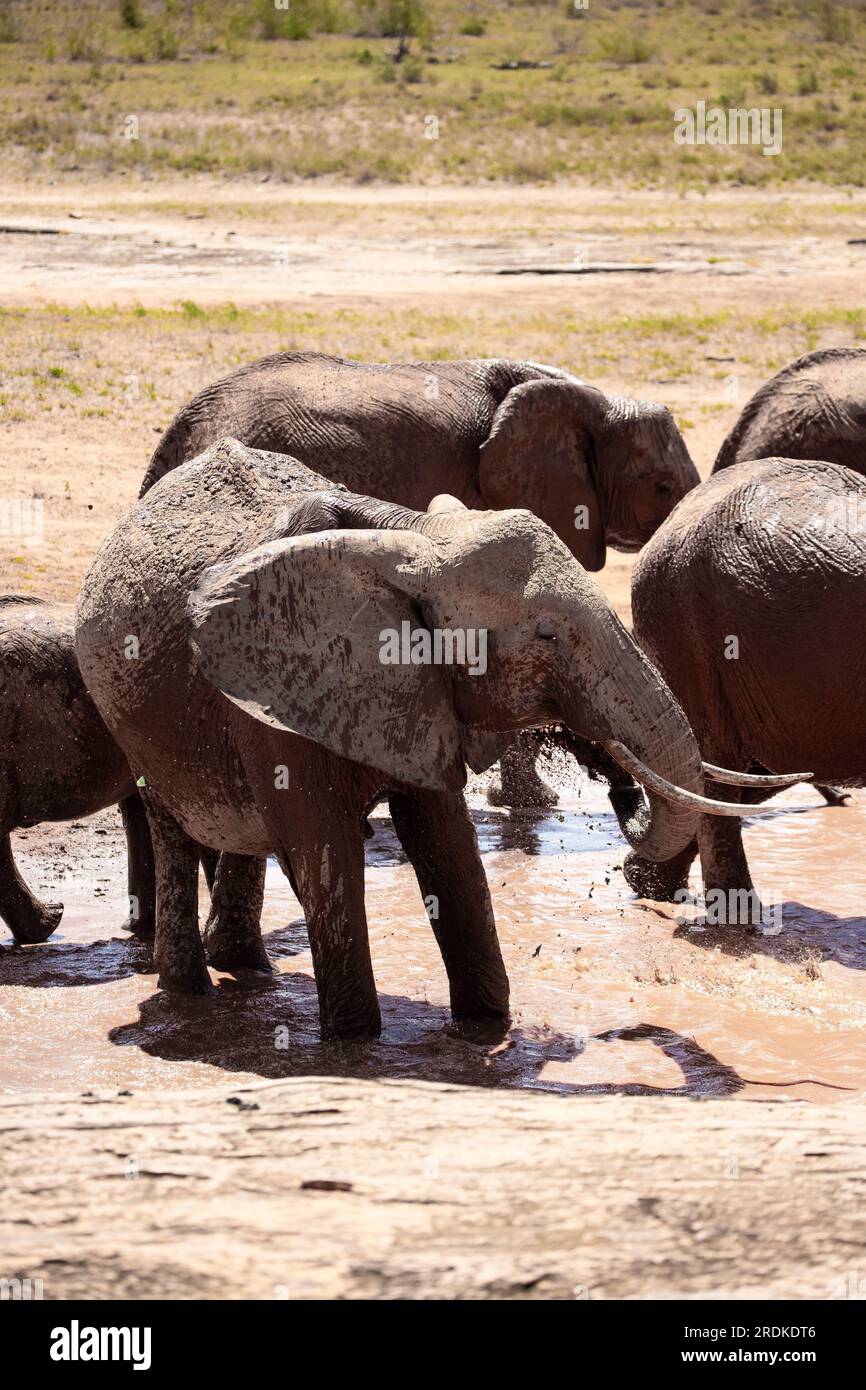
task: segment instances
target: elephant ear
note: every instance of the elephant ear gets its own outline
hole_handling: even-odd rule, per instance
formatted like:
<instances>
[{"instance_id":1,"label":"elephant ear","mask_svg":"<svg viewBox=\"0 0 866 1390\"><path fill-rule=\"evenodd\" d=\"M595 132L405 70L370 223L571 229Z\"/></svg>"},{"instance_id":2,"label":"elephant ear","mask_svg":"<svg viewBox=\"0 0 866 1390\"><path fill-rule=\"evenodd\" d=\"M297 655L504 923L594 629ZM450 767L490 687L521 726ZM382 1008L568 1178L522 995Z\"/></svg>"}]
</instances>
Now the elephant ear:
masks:
<instances>
[{"instance_id":1,"label":"elephant ear","mask_svg":"<svg viewBox=\"0 0 866 1390\"><path fill-rule=\"evenodd\" d=\"M436 563L431 542L411 532L329 530L271 542L204 573L189 598L187 608L191 642L204 676L235 704L258 721L317 742L337 754L380 771L397 781L435 790L460 790L466 777L450 676L443 665L390 663L382 655L393 656L405 622L412 631L425 626L410 596Z\"/></svg>"},{"instance_id":2,"label":"elephant ear","mask_svg":"<svg viewBox=\"0 0 866 1390\"><path fill-rule=\"evenodd\" d=\"M602 392L576 381L543 379L526 382L513 387L497 410L487 439L480 447L479 489L486 505L495 508L526 508L540 517L588 570L602 569L605 558L605 534L601 500L595 484L595 436L603 420L607 403Z\"/></svg>"}]
</instances>

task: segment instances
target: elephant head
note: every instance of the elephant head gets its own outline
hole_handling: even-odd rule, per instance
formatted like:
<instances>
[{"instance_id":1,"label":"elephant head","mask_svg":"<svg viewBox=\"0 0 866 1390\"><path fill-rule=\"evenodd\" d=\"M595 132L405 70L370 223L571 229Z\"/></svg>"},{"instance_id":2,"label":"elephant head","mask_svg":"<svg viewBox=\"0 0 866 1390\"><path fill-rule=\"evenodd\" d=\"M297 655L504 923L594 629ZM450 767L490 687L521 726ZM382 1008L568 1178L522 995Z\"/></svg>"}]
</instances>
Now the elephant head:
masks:
<instances>
[{"instance_id":1,"label":"elephant head","mask_svg":"<svg viewBox=\"0 0 866 1390\"><path fill-rule=\"evenodd\" d=\"M610 397L576 378L563 373L515 385L496 411L489 434L480 449L479 489L486 505L493 508L524 506L539 515L589 571L603 568L607 544L624 551L638 551L686 493L698 484L699 476L670 412L663 406L622 397Z\"/></svg>"},{"instance_id":2,"label":"elephant head","mask_svg":"<svg viewBox=\"0 0 866 1390\"><path fill-rule=\"evenodd\" d=\"M313 740L342 756L378 770L393 783L457 790L465 783L465 764L480 772L497 760L513 731L562 721L577 735L599 743L652 790L613 801L626 838L647 859L668 859L685 847L695 834L698 812L719 805L702 799L702 760L689 724L667 686L621 623L601 590L544 523L527 511L477 512L440 498L422 515L345 493L307 496L282 536L204 572L189 598L190 639L204 677L247 714L269 725ZM321 529L310 531L311 507L319 511Z\"/></svg>"}]
</instances>

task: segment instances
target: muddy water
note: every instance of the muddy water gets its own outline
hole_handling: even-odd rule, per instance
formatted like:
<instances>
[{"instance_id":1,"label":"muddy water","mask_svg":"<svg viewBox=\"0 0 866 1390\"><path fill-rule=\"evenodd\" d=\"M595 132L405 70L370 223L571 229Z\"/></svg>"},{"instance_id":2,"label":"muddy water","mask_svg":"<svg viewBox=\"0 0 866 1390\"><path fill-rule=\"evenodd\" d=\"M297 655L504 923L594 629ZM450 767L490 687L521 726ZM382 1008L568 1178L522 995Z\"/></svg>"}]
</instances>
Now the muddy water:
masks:
<instances>
[{"instance_id":1,"label":"muddy water","mask_svg":"<svg viewBox=\"0 0 866 1390\"><path fill-rule=\"evenodd\" d=\"M857 1103L866 1097L866 919L861 885L866 797L843 809L823 808L814 792L800 788L778 800L776 815L750 824L745 837L753 873L765 900L781 905L781 932L756 938L676 920L672 905L639 903L625 886L620 868L625 851L601 788L567 788L561 808L540 818L491 810L477 794L472 800L512 989L513 1023L506 1036L469 1036L450 1025L444 973L413 877L383 810L374 815L375 836L368 844L367 898L373 956L383 1015L383 1039L369 1044L320 1044L308 940L299 906L275 864L269 867L265 930L274 978L215 976L216 994L207 1000L178 1000L159 993L146 950L120 930L125 894L122 843L113 811L80 825L44 827L15 838L21 869L40 894L64 899L67 911L57 933L43 946L14 948L5 934L0 949L0 1090L187 1089L305 1073L414 1078L475 1085L538 1088L560 1092L737 1096Z\"/></svg>"}]
</instances>

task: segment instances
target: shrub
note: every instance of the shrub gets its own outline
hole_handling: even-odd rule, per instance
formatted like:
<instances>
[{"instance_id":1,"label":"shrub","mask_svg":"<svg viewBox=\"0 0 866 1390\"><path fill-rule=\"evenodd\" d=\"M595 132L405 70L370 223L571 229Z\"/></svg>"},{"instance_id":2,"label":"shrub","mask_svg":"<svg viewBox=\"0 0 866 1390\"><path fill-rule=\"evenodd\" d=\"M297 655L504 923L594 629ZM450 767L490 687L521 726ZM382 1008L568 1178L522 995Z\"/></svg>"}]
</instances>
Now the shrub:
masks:
<instances>
[{"instance_id":1,"label":"shrub","mask_svg":"<svg viewBox=\"0 0 866 1390\"><path fill-rule=\"evenodd\" d=\"M402 81L408 85L418 84L424 81L424 68L420 60L416 58L409 58L402 66L400 70Z\"/></svg>"},{"instance_id":2,"label":"shrub","mask_svg":"<svg viewBox=\"0 0 866 1390\"><path fill-rule=\"evenodd\" d=\"M0 43L14 43L18 37L16 28L12 18L10 6L8 0L0 0Z\"/></svg>"},{"instance_id":3,"label":"shrub","mask_svg":"<svg viewBox=\"0 0 866 1390\"><path fill-rule=\"evenodd\" d=\"M852 18L848 13L842 10L831 0L824 0L817 6L817 20L821 39L826 42L844 43L851 39L853 30Z\"/></svg>"},{"instance_id":4,"label":"shrub","mask_svg":"<svg viewBox=\"0 0 866 1390\"><path fill-rule=\"evenodd\" d=\"M67 37L67 54L70 60L74 62L82 61L99 62L105 55L105 36L103 31L92 24L86 24L80 27L73 26L69 31Z\"/></svg>"},{"instance_id":5,"label":"shrub","mask_svg":"<svg viewBox=\"0 0 866 1390\"><path fill-rule=\"evenodd\" d=\"M152 36L152 52L155 61L174 61L179 55L179 41L176 32L166 24L160 24L154 28Z\"/></svg>"},{"instance_id":6,"label":"shrub","mask_svg":"<svg viewBox=\"0 0 866 1390\"><path fill-rule=\"evenodd\" d=\"M140 0L120 0L120 15L122 23L128 28L135 30L143 28L144 20L141 9Z\"/></svg>"},{"instance_id":7,"label":"shrub","mask_svg":"<svg viewBox=\"0 0 866 1390\"><path fill-rule=\"evenodd\" d=\"M308 38L315 32L330 33L337 32L346 27L345 17L337 0L291 0L288 8L275 9L274 0L257 0L255 7L255 19L260 37L266 40L281 39L295 41Z\"/></svg>"},{"instance_id":8,"label":"shrub","mask_svg":"<svg viewBox=\"0 0 866 1390\"><path fill-rule=\"evenodd\" d=\"M599 52L601 57L618 64L637 64L649 61L654 54L651 45L637 35L623 30L616 30L608 34L602 35L599 40Z\"/></svg>"},{"instance_id":9,"label":"shrub","mask_svg":"<svg viewBox=\"0 0 866 1390\"><path fill-rule=\"evenodd\" d=\"M404 38L417 38L424 42L431 36L433 28L432 20L425 7L424 0L362 0L362 8L369 16L364 22L363 28L365 33L374 36Z\"/></svg>"}]
</instances>

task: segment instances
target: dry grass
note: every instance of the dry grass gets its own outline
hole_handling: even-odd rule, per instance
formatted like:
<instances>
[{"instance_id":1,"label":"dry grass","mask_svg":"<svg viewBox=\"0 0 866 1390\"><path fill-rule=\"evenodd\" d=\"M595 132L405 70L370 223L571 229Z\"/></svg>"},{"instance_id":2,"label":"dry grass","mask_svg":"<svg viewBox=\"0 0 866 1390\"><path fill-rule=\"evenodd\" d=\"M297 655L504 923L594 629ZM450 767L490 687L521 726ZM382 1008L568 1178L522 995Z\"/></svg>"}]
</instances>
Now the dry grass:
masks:
<instances>
[{"instance_id":1,"label":"dry grass","mask_svg":"<svg viewBox=\"0 0 866 1390\"><path fill-rule=\"evenodd\" d=\"M7 168L159 175L172 171L396 182L558 181L568 180L703 187L731 181L754 184L809 178L831 183L866 184L866 20L862 0L815 6L796 0L756 4L740 0L612 0L579 11L570 0L461 0L293 0L289 12L260 0L86 0L72 8L27 0L5 0L0 15L0 129ZM710 105L782 108L785 146L779 158L765 158L757 148L674 146L673 112L702 98ZM401 28L410 32L408 53L395 62ZM529 70L502 70L517 59L545 64ZM129 117L138 121L137 139L130 139ZM431 116L440 138L429 139Z\"/></svg>"},{"instance_id":2,"label":"dry grass","mask_svg":"<svg viewBox=\"0 0 866 1390\"><path fill-rule=\"evenodd\" d=\"M200 306L190 299L168 309L57 306L0 309L5 358L0 420L22 422L46 416L62 417L70 426L87 419L105 420L110 428L139 429L143 437L164 424L195 390L253 358L279 350L320 350L368 361L419 359L426 360L501 355L503 343L519 342L521 356L554 361L565 368L583 372L590 360L597 375L623 380L665 378L694 383L694 410L714 415L726 411L726 402L712 398L731 368L707 360L736 355L739 365L767 375L797 355L827 343L866 341L866 309L806 307L792 303L771 311L750 312L746 307L709 312L696 308L682 312L578 317L556 310L525 309L501 298L484 308L448 310L378 306L308 308Z\"/></svg>"}]
</instances>

